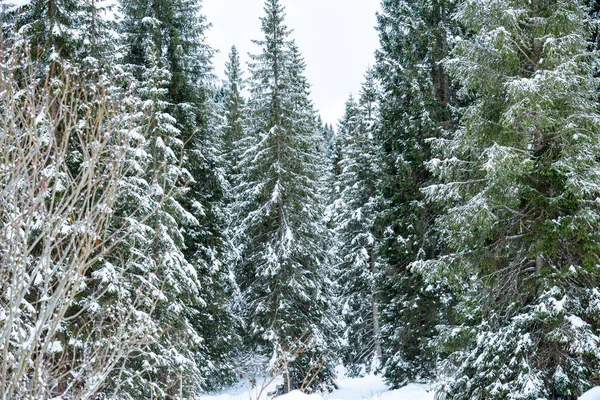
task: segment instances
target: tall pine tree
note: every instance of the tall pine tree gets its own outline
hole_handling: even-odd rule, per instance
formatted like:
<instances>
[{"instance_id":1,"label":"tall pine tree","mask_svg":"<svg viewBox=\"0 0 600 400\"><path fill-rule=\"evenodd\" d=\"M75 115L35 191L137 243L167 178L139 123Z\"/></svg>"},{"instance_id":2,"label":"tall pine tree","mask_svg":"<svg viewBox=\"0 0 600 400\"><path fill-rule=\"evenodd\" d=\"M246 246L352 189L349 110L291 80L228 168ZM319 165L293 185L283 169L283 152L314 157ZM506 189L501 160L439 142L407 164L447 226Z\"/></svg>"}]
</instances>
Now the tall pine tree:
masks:
<instances>
[{"instance_id":1,"label":"tall pine tree","mask_svg":"<svg viewBox=\"0 0 600 400\"><path fill-rule=\"evenodd\" d=\"M243 70L242 72L239 54L237 49L234 45L231 49L225 72L227 79L224 89L225 98L224 99L224 114L225 120L223 130L224 151L226 159L226 175L232 185L239 172L237 168L240 161L242 141L244 139L245 101L242 94L244 87Z\"/></svg>"},{"instance_id":2,"label":"tall pine tree","mask_svg":"<svg viewBox=\"0 0 600 400\"><path fill-rule=\"evenodd\" d=\"M344 345L342 359L350 374L355 375L377 369L382 355L380 340L379 305L375 294L378 265L377 253L379 244L374 232L377 207L376 187L378 172L377 151L374 135L378 127L378 93L373 71L369 70L362 88L358 104L353 103L352 97L347 103L347 121L342 122L341 131L348 129L343 135L342 158L339 163L340 174L336 185L341 191L336 207L340 210L334 221L338 247L336 251L340 261L337 266L338 284L343 305L342 313L345 322Z\"/></svg>"},{"instance_id":3,"label":"tall pine tree","mask_svg":"<svg viewBox=\"0 0 600 400\"><path fill-rule=\"evenodd\" d=\"M263 48L261 54L254 56L251 66L248 133L253 139L253 146L245 150L241 165L244 175L238 190L243 219L239 236L244 238L238 279L247 307L247 329L251 346L268 357L276 355L275 359L292 361L285 371L284 391L301 388L307 391L330 387L334 377L331 348L332 323L330 309L330 284L324 258L322 214L323 210L318 180L322 165L317 146L319 142L314 110L309 98L309 86L304 77L304 63L295 44L289 38L290 32L284 23L285 12L278 0L266 0L264 9L266 14L261 20L265 39L254 42ZM300 353L292 360L291 355L296 352Z\"/></svg>"},{"instance_id":4,"label":"tall pine tree","mask_svg":"<svg viewBox=\"0 0 600 400\"><path fill-rule=\"evenodd\" d=\"M214 159L215 149L210 139L216 136L212 129L214 114L212 98L208 90L210 49L204 44L203 35L205 24L196 3L182 0L148 2L132 0L123 0L121 4L124 17L122 26L125 43L126 64L137 80L147 118L145 131L148 160L138 181L146 193L140 213L141 222L147 226L146 243L138 243L146 259L136 264L145 269L142 274L157 278L161 282L156 293L160 294L152 315L164 332L148 352L132 363L133 376L151 380L150 384L132 383L131 388L143 396L191 393L225 384L231 375L228 357L232 350L232 320L227 312L229 293L233 286L227 266L222 264L222 239L219 233L223 226L220 208L221 189Z\"/></svg>"},{"instance_id":5,"label":"tall pine tree","mask_svg":"<svg viewBox=\"0 0 600 400\"><path fill-rule=\"evenodd\" d=\"M435 373L436 352L431 344L436 334L436 326L442 323L444 305L440 282L427 283L413 267L415 263L435 257L440 251L436 234L432 226L438 211L424 199L421 189L432 183L432 177L424 164L431 159L429 139L446 136L453 126L452 89L448 76L441 62L449 51L448 39L455 29L452 24L451 15L455 2L451 0L424 0L420 1L382 0L382 11L377 15L381 49L376 52L376 71L382 87L381 110L381 126L378 136L383 156L383 176L379 190L383 199L382 210L377 221L383 238L381 252L385 268L381 272L380 282L383 358L386 379L395 386L402 386L412 381L432 378Z\"/></svg>"}]
</instances>

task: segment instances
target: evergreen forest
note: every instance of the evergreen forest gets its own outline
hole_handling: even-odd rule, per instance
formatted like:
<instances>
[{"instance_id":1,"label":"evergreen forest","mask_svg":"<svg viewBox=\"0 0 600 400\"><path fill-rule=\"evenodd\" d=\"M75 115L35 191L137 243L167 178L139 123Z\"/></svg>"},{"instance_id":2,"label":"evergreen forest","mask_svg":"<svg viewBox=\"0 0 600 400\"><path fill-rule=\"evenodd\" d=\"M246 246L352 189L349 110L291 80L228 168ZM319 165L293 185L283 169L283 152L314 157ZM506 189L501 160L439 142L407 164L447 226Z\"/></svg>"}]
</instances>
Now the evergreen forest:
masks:
<instances>
[{"instance_id":1,"label":"evergreen forest","mask_svg":"<svg viewBox=\"0 0 600 400\"><path fill-rule=\"evenodd\" d=\"M210 26L199 0L31 0L0 4L0 400L149 399L192 399L242 383L260 387L262 379L278 382L269 397L294 392L323 395L338 388L340 364L349 377L380 376L392 390L425 383L436 400L576 400L600 382L600 2L593 0L381 0L375 28L380 38L373 66L365 70L361 90L349 97L336 125L323 121L312 99L306 64L281 0L264 0L260 37L252 38L257 50L244 64L237 49L211 49L206 40ZM212 60L216 51L229 53L223 79L217 79Z\"/></svg>"}]
</instances>

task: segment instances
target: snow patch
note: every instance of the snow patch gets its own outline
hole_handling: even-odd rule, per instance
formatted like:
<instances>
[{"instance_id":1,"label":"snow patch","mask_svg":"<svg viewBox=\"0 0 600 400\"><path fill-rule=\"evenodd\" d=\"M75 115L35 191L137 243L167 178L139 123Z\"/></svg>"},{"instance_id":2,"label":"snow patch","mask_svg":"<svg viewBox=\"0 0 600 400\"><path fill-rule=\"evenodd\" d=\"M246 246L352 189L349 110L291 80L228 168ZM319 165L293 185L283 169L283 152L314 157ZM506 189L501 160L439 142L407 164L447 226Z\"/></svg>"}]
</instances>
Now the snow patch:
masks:
<instances>
[{"instance_id":1,"label":"snow patch","mask_svg":"<svg viewBox=\"0 0 600 400\"><path fill-rule=\"evenodd\" d=\"M343 368L338 368L338 384L339 388L331 393L317 394L308 395L298 391L291 392L283 396L278 397L274 400L434 400L434 393L427 385L415 384L411 384L398 390L390 390L384 382L380 375L369 375L359 378L348 378L344 376ZM273 398L266 394L274 391L276 386L281 383L281 379L276 379L263 393L260 399L257 398L258 388L251 389L243 384L235 388L216 394L211 394L200 396L199 400L270 400Z\"/></svg>"},{"instance_id":2,"label":"snow patch","mask_svg":"<svg viewBox=\"0 0 600 400\"><path fill-rule=\"evenodd\" d=\"M308 395L302 392L298 391L293 391L287 394L276 398L278 400L322 400L322 397L319 396L315 394L311 395Z\"/></svg>"},{"instance_id":3,"label":"snow patch","mask_svg":"<svg viewBox=\"0 0 600 400\"><path fill-rule=\"evenodd\" d=\"M574 315L569 315L571 316L567 316L566 318L574 328L583 328L587 326L588 324L580 318Z\"/></svg>"},{"instance_id":4,"label":"snow patch","mask_svg":"<svg viewBox=\"0 0 600 400\"><path fill-rule=\"evenodd\" d=\"M579 400L600 400L600 387L597 387L592 389L583 395Z\"/></svg>"},{"instance_id":5,"label":"snow patch","mask_svg":"<svg viewBox=\"0 0 600 400\"><path fill-rule=\"evenodd\" d=\"M55 341L51 342L47 350L47 353L60 353L64 351L62 344L60 341Z\"/></svg>"}]
</instances>

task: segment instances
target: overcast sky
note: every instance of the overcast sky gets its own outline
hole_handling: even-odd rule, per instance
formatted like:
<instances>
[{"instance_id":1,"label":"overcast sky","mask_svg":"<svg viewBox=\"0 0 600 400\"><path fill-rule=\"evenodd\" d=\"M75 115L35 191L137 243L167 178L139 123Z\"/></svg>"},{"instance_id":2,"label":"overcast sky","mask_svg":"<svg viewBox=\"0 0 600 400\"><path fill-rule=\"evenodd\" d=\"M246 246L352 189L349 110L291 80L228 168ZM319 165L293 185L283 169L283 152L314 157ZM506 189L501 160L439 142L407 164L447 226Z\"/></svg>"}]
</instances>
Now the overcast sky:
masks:
<instances>
[{"instance_id":1,"label":"overcast sky","mask_svg":"<svg viewBox=\"0 0 600 400\"><path fill-rule=\"evenodd\" d=\"M312 98L324 121L334 123L343 115L344 104L350 93L357 94L367 68L374 64L374 52L378 46L378 36L375 30L376 16L380 0L281 0L287 12L286 24L293 30L292 34L305 58L307 65L306 75L312 86ZM236 45L242 57L244 68L248 60L247 53L258 53L257 47L250 40L262 38L260 18L263 14L263 0L203 0L203 12L212 26L207 36L209 44L220 51L214 58L215 73L220 77L224 76L223 70L231 46Z\"/></svg>"}]
</instances>

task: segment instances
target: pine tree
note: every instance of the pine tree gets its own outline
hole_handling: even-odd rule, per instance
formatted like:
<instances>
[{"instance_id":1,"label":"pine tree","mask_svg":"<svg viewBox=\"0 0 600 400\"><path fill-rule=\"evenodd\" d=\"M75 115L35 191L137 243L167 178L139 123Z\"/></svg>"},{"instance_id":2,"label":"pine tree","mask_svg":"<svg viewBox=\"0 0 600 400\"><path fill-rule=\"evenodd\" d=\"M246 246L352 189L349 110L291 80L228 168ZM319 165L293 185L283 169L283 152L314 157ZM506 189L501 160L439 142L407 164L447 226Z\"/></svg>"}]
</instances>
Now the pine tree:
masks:
<instances>
[{"instance_id":1,"label":"pine tree","mask_svg":"<svg viewBox=\"0 0 600 400\"><path fill-rule=\"evenodd\" d=\"M265 40L255 41L262 49L262 53L253 57L253 61L250 65L249 135L254 138L252 147L246 149L241 164L244 178L237 189L241 202L238 206L244 217L239 236L245 239L242 246L241 263L238 269L238 281L246 302L247 324L250 346L268 357L275 354L277 360L290 359L291 363L285 372L285 380L282 391L301 388L307 391L330 387L334 376L332 361L334 355L330 353L332 326L330 311L330 284L324 262L322 207L323 202L318 184L321 162L317 149L318 138L314 112L309 97L309 86L303 75L305 66L296 46L289 38L289 30L284 24L284 10L278 0L266 0L264 9L266 14L261 20ZM297 351L301 353L291 361L291 353Z\"/></svg>"},{"instance_id":2,"label":"pine tree","mask_svg":"<svg viewBox=\"0 0 600 400\"><path fill-rule=\"evenodd\" d=\"M444 323L443 281L429 283L412 267L419 262L435 257L441 251L432 225L438 211L424 199L421 189L433 182L425 164L431 157L429 139L446 136L453 128L453 89L441 62L448 53L450 45L448 38L457 29L450 19L455 1L436 0L410 1L384 0L378 18L381 49L376 52L376 72L382 87L381 112L381 128L378 134L383 156L383 176L379 190L382 196L382 209L377 223L384 240L380 250L386 267L381 272L379 293L381 304L383 363L386 380L397 388L412 381L432 378L435 373L436 352L431 344L436 334L435 326Z\"/></svg>"},{"instance_id":3,"label":"pine tree","mask_svg":"<svg viewBox=\"0 0 600 400\"><path fill-rule=\"evenodd\" d=\"M345 111L343 116L338 125L338 131L332 141L330 160L330 164L332 168L333 182L337 186L336 191L340 194L343 188L339 186L340 182L339 177L342 172L342 167L341 163L343 158L343 149L351 134L358 129L358 113L359 115L358 105L353 95L350 95L345 104ZM335 196L334 199L340 198L339 196Z\"/></svg>"},{"instance_id":4,"label":"pine tree","mask_svg":"<svg viewBox=\"0 0 600 400\"><path fill-rule=\"evenodd\" d=\"M225 124L223 128L224 144L224 152L226 156L226 175L233 186L235 177L239 173L237 169L241 156L241 143L244 137L245 101L241 93L244 88L244 84L243 73L241 68L239 54L236 47L234 45L231 49L225 72L227 79L224 89L225 117Z\"/></svg>"},{"instance_id":5,"label":"pine tree","mask_svg":"<svg viewBox=\"0 0 600 400\"><path fill-rule=\"evenodd\" d=\"M333 127L329 124L323 122L321 116L317 116L317 125L321 138L320 143L321 145L319 150L327 163L330 155L333 139L334 133Z\"/></svg>"},{"instance_id":6,"label":"pine tree","mask_svg":"<svg viewBox=\"0 0 600 400\"><path fill-rule=\"evenodd\" d=\"M168 99L185 147L184 148L185 166L192 177L181 205L199 222L188 226L184 233L186 258L192 263L200 279L201 297L205 303L195 304L194 325L203 340L203 346L196 354L196 363L202 367L203 390L214 390L232 383L235 379L232 362L233 353L237 343L236 318L232 312L233 295L237 290L226 256L228 249L225 232L227 222L224 213L226 194L223 187L226 173L220 167L223 163L220 158L222 144L219 140L218 110L213 99L213 91L210 86L212 50L207 46L204 34L207 28L205 18L200 13L200 5L194 0L171 1L172 14L164 13L160 20L168 27L167 59L171 77Z\"/></svg>"},{"instance_id":7,"label":"pine tree","mask_svg":"<svg viewBox=\"0 0 600 400\"><path fill-rule=\"evenodd\" d=\"M345 133L341 159L339 163L340 173L337 186L341 189L338 206L341 210L334 220L338 246L337 252L341 262L337 266L341 300L344 302L342 314L345 321L344 346L342 357L344 363L351 375L358 375L365 371L376 370L382 355L380 340L379 308L375 295L376 272L379 270L377 256L378 242L374 234L374 224L376 213L377 152L374 138L374 134L378 127L377 103L378 95L373 71L369 70L363 85L358 104L354 104L352 98L347 103L347 120L342 124L341 131L348 129Z\"/></svg>"},{"instance_id":8,"label":"pine tree","mask_svg":"<svg viewBox=\"0 0 600 400\"><path fill-rule=\"evenodd\" d=\"M18 36L23 35L27 38L30 47L29 54L44 67L39 69L38 73L43 74L49 73L57 74L56 68L61 66L56 61L70 61L72 65L82 65L86 70L95 69L96 75L101 74L98 70L99 63L107 64L108 60L115 62L113 55L116 54L117 38L114 6L98 0L84 0L80 1L66 0L32 0L17 6L1 5L0 18L3 24L2 30L6 39L17 38L12 34L18 32Z\"/></svg>"},{"instance_id":9,"label":"pine tree","mask_svg":"<svg viewBox=\"0 0 600 400\"><path fill-rule=\"evenodd\" d=\"M459 307L460 325L447 334L450 340L460 338L460 346L445 364L448 377L439 387L439 399L575 399L591 386L599 365L597 304L599 232L598 193L598 127L597 86L591 62L595 55L589 53L588 9L578 1L493 1L467 0L459 6L456 18L473 33L458 42L448 65L453 76L460 81L473 101L465 110L462 125L452 140L435 143L442 158L432 160L429 165L445 184L428 187L427 194L445 205L445 214L437 221L448 254L423 266L429 273L452 281L461 291Z\"/></svg>"},{"instance_id":10,"label":"pine tree","mask_svg":"<svg viewBox=\"0 0 600 400\"><path fill-rule=\"evenodd\" d=\"M34 58L46 62L60 58L65 59L70 59L74 57L79 41L75 33L78 26L78 22L80 7L78 2L74 0L33 0L20 7L10 8L8 13L4 15L4 20L10 23L9 29L15 28L27 35L31 43L31 53Z\"/></svg>"},{"instance_id":11,"label":"pine tree","mask_svg":"<svg viewBox=\"0 0 600 400\"><path fill-rule=\"evenodd\" d=\"M115 49L118 45L117 23L111 19L116 18L115 11L115 6L98 0L83 0L79 2L80 18L78 25L80 32L79 39L80 45L78 49L78 58L89 64L100 62L106 64L109 60L114 62Z\"/></svg>"},{"instance_id":12,"label":"pine tree","mask_svg":"<svg viewBox=\"0 0 600 400\"><path fill-rule=\"evenodd\" d=\"M341 194L344 188L340 177L342 173L343 150L349 140L350 134L357 130L358 120L358 106L353 95L350 95L345 104L345 109L343 117L338 121L338 130L332 135L329 153L325 160L327 169L325 177L325 195L327 199L327 204L325 221L330 232L330 236L332 241L329 247L333 257L332 264L339 264L339 249L342 245L337 242L338 236L334 231L336 224L336 220L344 211L341 199Z\"/></svg>"},{"instance_id":13,"label":"pine tree","mask_svg":"<svg viewBox=\"0 0 600 400\"><path fill-rule=\"evenodd\" d=\"M331 158L332 151L335 135L335 131L332 124L325 124L324 127L323 133L325 140L326 148L324 156L325 156L325 160L329 162Z\"/></svg>"},{"instance_id":14,"label":"pine tree","mask_svg":"<svg viewBox=\"0 0 600 400\"><path fill-rule=\"evenodd\" d=\"M208 72L208 51L202 43L203 22L197 7L184 1L159 1L151 3L133 0L123 0L121 4L124 17L122 28L125 41L125 62L138 82L143 110L149 117L144 120L148 160L137 180L144 207L140 209L139 219L147 231L135 244L143 259L136 263L141 275L151 279L147 284L155 286L155 304L151 303L150 311L159 328L158 341L151 344L144 354L130 363L129 391L135 396L165 396L180 392L193 393L210 384L209 377L220 367L210 367L225 354L227 335L212 337L228 326L228 319L221 314L221 307L226 298L220 291L227 286L227 280L220 277L229 275L219 263L219 253L209 245L216 223L207 199L219 193L218 186L214 193L205 193L204 180L200 184L193 178L208 169L206 159L208 151L203 147L209 128L210 97L202 85ZM208 321L215 322L219 329L206 329Z\"/></svg>"},{"instance_id":15,"label":"pine tree","mask_svg":"<svg viewBox=\"0 0 600 400\"><path fill-rule=\"evenodd\" d=\"M224 193L224 225L222 234L225 242L224 262L231 266L232 274L235 278L235 269L240 257L243 240L237 236L237 229L243 217L238 212L237 206L239 194L235 189L243 177L240 164L248 138L246 134L246 102L242 94L245 84L238 51L236 47L232 46L225 68L226 81L223 86L221 92L220 116L222 125L220 129L223 178L222 182ZM237 282L233 279L229 302L229 312L236 317L235 324L237 336L236 346L234 346L236 367L238 371L248 372L247 360L255 361L253 352L244 346L243 336L244 322L243 318L244 310L242 297Z\"/></svg>"},{"instance_id":16,"label":"pine tree","mask_svg":"<svg viewBox=\"0 0 600 400\"><path fill-rule=\"evenodd\" d=\"M338 130L332 134L329 155L325 158L326 172L324 176L324 193L327 203L324 221L327 227L329 240L328 245L330 263L333 267L334 287L336 309L335 313L341 317L343 310L343 304L345 300L340 285L339 274L337 266L341 263L341 249L344 244L340 241L341 237L336 231L338 222L345 210L344 203L341 198L344 187L340 177L342 173L343 150L349 141L350 133L357 131L358 121L358 105L351 94L345 104L345 113L338 123ZM342 347L346 343L343 338L344 328L343 324L338 327Z\"/></svg>"}]
</instances>

